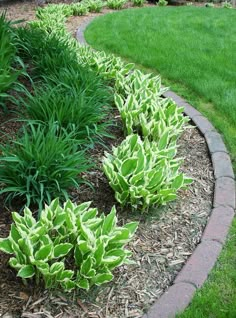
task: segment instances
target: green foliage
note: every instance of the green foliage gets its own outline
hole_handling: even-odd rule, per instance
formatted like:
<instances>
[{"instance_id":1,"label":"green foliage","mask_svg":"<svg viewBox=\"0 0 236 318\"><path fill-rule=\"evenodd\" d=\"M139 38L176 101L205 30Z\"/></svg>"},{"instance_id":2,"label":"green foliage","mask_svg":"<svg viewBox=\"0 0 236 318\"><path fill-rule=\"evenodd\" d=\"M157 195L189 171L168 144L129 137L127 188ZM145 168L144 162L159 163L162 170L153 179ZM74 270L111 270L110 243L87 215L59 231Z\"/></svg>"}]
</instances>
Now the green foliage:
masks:
<instances>
[{"instance_id":1,"label":"green foliage","mask_svg":"<svg viewBox=\"0 0 236 318\"><path fill-rule=\"evenodd\" d=\"M107 54L103 52L94 51L91 47L87 46L78 46L78 62L82 65L88 67L92 69L102 76L103 78L111 80L117 81L118 78L122 78L128 74L134 69L134 63L125 64L122 59L111 54Z\"/></svg>"},{"instance_id":2,"label":"green foliage","mask_svg":"<svg viewBox=\"0 0 236 318\"><path fill-rule=\"evenodd\" d=\"M101 11L106 4L104 1L100 0L84 0L83 3L88 8L89 12L95 12L97 13Z\"/></svg>"},{"instance_id":3,"label":"green foliage","mask_svg":"<svg viewBox=\"0 0 236 318\"><path fill-rule=\"evenodd\" d=\"M183 108L178 107L171 99L166 99L162 98L156 99L151 96L140 95L130 94L127 99L123 99L119 94L115 94L115 103L119 110L125 129L127 135L137 132L151 141L159 141L164 135L168 135L167 145L175 145L178 138L185 128L188 121L188 117L183 116Z\"/></svg>"},{"instance_id":4,"label":"green foliage","mask_svg":"<svg viewBox=\"0 0 236 318\"><path fill-rule=\"evenodd\" d=\"M75 49L70 47L68 42L68 38L53 32L49 34L45 28L41 30L40 26L35 26L31 25L29 26L16 29L17 35L17 47L19 54L23 60L27 61L31 61L33 74L32 75L33 79L44 79L41 77L50 75L57 74L61 68L68 68L68 66L75 69L80 68L77 61L77 53ZM49 23L53 24L53 20Z\"/></svg>"},{"instance_id":5,"label":"green foliage","mask_svg":"<svg viewBox=\"0 0 236 318\"><path fill-rule=\"evenodd\" d=\"M132 94L136 94L139 96L146 95L150 97L159 98L166 90L166 88L162 88L161 85L161 80L160 76L152 76L152 74L145 74L143 73L139 70L135 70L131 72L130 72L125 76L122 75L124 74L117 74L117 79L115 85L116 90L122 95L124 96L128 96Z\"/></svg>"},{"instance_id":6,"label":"green foliage","mask_svg":"<svg viewBox=\"0 0 236 318\"><path fill-rule=\"evenodd\" d=\"M140 7L144 5L145 1L146 0L132 0L133 5L136 6Z\"/></svg>"},{"instance_id":7,"label":"green foliage","mask_svg":"<svg viewBox=\"0 0 236 318\"><path fill-rule=\"evenodd\" d=\"M104 120L107 115L110 108L109 105L111 95L107 87L95 73L81 67L76 69L69 67L61 68L56 75L48 76L45 80L45 84L35 89L33 93L26 92L27 97L22 101L23 109L23 116L27 115L31 119L41 121L45 123L50 122L57 122L59 126L64 128L68 131L74 131L76 139L82 144L92 145L95 141L102 140L103 135L107 136L106 129L111 124L108 120Z\"/></svg>"},{"instance_id":8,"label":"green foliage","mask_svg":"<svg viewBox=\"0 0 236 318\"><path fill-rule=\"evenodd\" d=\"M9 264L17 271L17 276L26 279L35 277L38 284L43 278L46 288L55 288L60 287L66 291L70 291L75 288L81 288L87 290L94 285L99 285L111 281L113 278L112 270L124 263L130 263L131 252L123 248L131 239L136 229L138 224L134 222L127 224L122 227L117 226L116 211L114 207L106 217L103 213L100 217L96 208L89 208L90 202L83 203L78 206L70 201L66 202L62 208L59 204L59 200L56 199L48 206L43 210L38 221L35 220L30 210L25 208L23 217L14 211L12 215L15 224L12 224L10 233L8 238L4 239L0 239L0 250L6 253L15 255L10 258Z\"/></svg>"},{"instance_id":9,"label":"green foliage","mask_svg":"<svg viewBox=\"0 0 236 318\"><path fill-rule=\"evenodd\" d=\"M221 5L223 8L232 9L233 7L230 1L225 1L221 3Z\"/></svg>"},{"instance_id":10,"label":"green foliage","mask_svg":"<svg viewBox=\"0 0 236 318\"><path fill-rule=\"evenodd\" d=\"M122 8L127 1L125 0L107 0L107 6L111 9L118 10L122 9Z\"/></svg>"},{"instance_id":11,"label":"green foliage","mask_svg":"<svg viewBox=\"0 0 236 318\"><path fill-rule=\"evenodd\" d=\"M68 4L50 4L43 8L41 8L37 9L37 11L36 15L40 20L45 22L46 25L48 22L48 18L52 18L50 19L60 22L58 23L64 22L66 18L73 15L75 16L79 16L86 15L88 12L89 7L85 1L76 3ZM99 7L99 1L97 0L93 2L97 2L97 7ZM98 12L100 11L95 11Z\"/></svg>"},{"instance_id":12,"label":"green foliage","mask_svg":"<svg viewBox=\"0 0 236 318\"><path fill-rule=\"evenodd\" d=\"M129 204L134 208L141 208L143 211L153 205L162 205L177 198L176 194L178 190L191 182L191 179L185 177L184 174L179 172L179 168L181 163L181 159L175 159L176 151L176 146L168 147L168 131L157 143L151 142L146 138L143 142L138 135L129 135L117 148L113 148L113 154L106 153L103 163L104 171L109 180L109 183L115 192L115 197L122 205Z\"/></svg>"},{"instance_id":13,"label":"green foliage","mask_svg":"<svg viewBox=\"0 0 236 318\"><path fill-rule=\"evenodd\" d=\"M208 3L205 3L205 7L209 7L210 8L214 7L214 3L210 2L206 2Z\"/></svg>"},{"instance_id":14,"label":"green foliage","mask_svg":"<svg viewBox=\"0 0 236 318\"><path fill-rule=\"evenodd\" d=\"M31 204L37 204L40 210L44 201L49 203L53 197L68 198L67 190L71 187L77 187L83 180L78 178L78 174L87 170L89 166L83 152L78 150L79 143L74 139L74 133L69 134L62 130L55 124L47 126L30 123L28 126L23 128L23 135L7 145L1 145L0 166L0 183L4 186L0 192L7 194L6 200L11 201L17 197L23 198L28 206Z\"/></svg>"},{"instance_id":15,"label":"green foliage","mask_svg":"<svg viewBox=\"0 0 236 318\"><path fill-rule=\"evenodd\" d=\"M168 1L164 0L159 0L157 4L159 6L167 6L168 5Z\"/></svg>"},{"instance_id":16,"label":"green foliage","mask_svg":"<svg viewBox=\"0 0 236 318\"><path fill-rule=\"evenodd\" d=\"M82 16L87 14L89 10L88 9L87 5L85 3L81 2L77 3L74 3L69 6L71 6L72 14L75 16Z\"/></svg>"},{"instance_id":17,"label":"green foliage","mask_svg":"<svg viewBox=\"0 0 236 318\"><path fill-rule=\"evenodd\" d=\"M65 17L68 17L72 15L73 10L72 10L70 5L66 4L48 4L46 7L42 8L37 8L36 15L37 18L41 20L45 20L48 16L52 16L56 17L53 19L57 20L61 20L60 19L64 21Z\"/></svg>"},{"instance_id":18,"label":"green foliage","mask_svg":"<svg viewBox=\"0 0 236 318\"><path fill-rule=\"evenodd\" d=\"M151 140L157 141L167 132L170 139L168 144L176 141L183 130L186 122L188 122L188 118L183 116L183 108L178 108L176 104L170 99L165 99L161 96L165 90L161 86L161 81L159 76L153 76L150 74L144 74L137 70L135 70L126 76L120 76L118 74L115 86L117 92L114 97L115 103L121 115L125 130L127 135L135 133L140 133L142 136L147 137Z\"/></svg>"},{"instance_id":19,"label":"green foliage","mask_svg":"<svg viewBox=\"0 0 236 318\"><path fill-rule=\"evenodd\" d=\"M14 44L14 36L9 22L6 21L5 13L0 14L0 73L0 104L6 111L6 107L3 99L10 96L6 92L16 81L21 71L17 71L11 66L16 60L16 50Z\"/></svg>"}]
</instances>

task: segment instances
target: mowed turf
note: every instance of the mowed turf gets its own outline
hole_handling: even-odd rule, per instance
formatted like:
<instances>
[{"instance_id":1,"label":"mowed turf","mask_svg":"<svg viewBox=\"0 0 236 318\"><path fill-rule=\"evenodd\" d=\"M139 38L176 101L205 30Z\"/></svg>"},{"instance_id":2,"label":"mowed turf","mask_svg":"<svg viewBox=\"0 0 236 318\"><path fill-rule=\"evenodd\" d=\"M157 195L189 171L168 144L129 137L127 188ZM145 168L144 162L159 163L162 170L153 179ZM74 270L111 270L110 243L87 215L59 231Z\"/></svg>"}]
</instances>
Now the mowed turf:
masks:
<instances>
[{"instance_id":1,"label":"mowed turf","mask_svg":"<svg viewBox=\"0 0 236 318\"><path fill-rule=\"evenodd\" d=\"M152 7L133 10L126 10L116 13L108 14L93 21L86 30L85 35L88 42L95 48L116 54L161 74L165 83L170 84L172 88L178 91L191 102L212 121L216 128L223 134L236 170L236 10L220 8L190 7L185 7Z\"/></svg>"}]
</instances>

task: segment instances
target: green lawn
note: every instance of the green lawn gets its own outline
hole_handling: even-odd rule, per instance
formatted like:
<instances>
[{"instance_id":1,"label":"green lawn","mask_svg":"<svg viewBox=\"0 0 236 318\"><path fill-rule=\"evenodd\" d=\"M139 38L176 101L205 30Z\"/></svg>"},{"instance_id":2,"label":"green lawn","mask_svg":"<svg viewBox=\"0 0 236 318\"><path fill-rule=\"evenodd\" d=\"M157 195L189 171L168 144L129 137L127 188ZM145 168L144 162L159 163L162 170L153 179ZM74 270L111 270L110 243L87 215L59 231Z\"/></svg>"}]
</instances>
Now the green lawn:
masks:
<instances>
[{"instance_id":1,"label":"green lawn","mask_svg":"<svg viewBox=\"0 0 236 318\"><path fill-rule=\"evenodd\" d=\"M189 7L154 7L137 10L127 10L117 13L108 14L93 21L86 31L85 35L87 40L93 47L117 54L128 60L136 63L142 70L161 74L164 84L169 86L176 92L184 97L210 119L215 126L223 135L231 156L236 172L236 35L236 10ZM233 222L229 239L223 250L219 259L206 284L196 294L189 308L182 314L177 317L184 318L236 318L236 221Z\"/></svg>"},{"instance_id":2,"label":"green lawn","mask_svg":"<svg viewBox=\"0 0 236 318\"><path fill-rule=\"evenodd\" d=\"M86 39L93 47L117 54L145 67L158 72L162 75L163 81L173 88L177 85L181 88L181 93L197 106L213 123L218 130L223 133L226 143L231 154L235 170L236 168L236 36L236 10L189 7L152 7L139 10L127 10L117 13L108 14L93 21L85 33ZM174 81L175 86L171 85Z\"/></svg>"}]
</instances>

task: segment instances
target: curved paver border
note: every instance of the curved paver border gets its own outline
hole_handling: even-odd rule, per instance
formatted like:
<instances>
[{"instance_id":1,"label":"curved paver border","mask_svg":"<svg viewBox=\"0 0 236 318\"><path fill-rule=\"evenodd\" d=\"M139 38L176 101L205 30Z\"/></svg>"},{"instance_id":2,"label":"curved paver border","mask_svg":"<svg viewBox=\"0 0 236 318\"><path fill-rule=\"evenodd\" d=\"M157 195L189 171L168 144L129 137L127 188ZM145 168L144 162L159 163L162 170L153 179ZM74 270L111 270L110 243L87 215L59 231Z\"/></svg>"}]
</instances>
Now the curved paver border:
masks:
<instances>
[{"instance_id":1,"label":"curved paver border","mask_svg":"<svg viewBox=\"0 0 236 318\"><path fill-rule=\"evenodd\" d=\"M173 318L178 312L182 312L189 304L193 297L197 289L201 287L206 280L218 257L227 236L229 228L233 220L235 207L235 183L234 174L230 158L221 136L215 129L211 123L198 111L185 100L170 90L163 94L164 97L172 98L178 106L184 107L184 112L194 123L206 140L213 166L215 182L213 205L211 214L203 234L200 242L175 279L173 283L168 289L154 304L147 313L141 318ZM84 37L84 32L86 28L94 18L94 16L83 23L77 31L76 36L77 40L82 44L87 45L86 41Z\"/></svg>"}]
</instances>

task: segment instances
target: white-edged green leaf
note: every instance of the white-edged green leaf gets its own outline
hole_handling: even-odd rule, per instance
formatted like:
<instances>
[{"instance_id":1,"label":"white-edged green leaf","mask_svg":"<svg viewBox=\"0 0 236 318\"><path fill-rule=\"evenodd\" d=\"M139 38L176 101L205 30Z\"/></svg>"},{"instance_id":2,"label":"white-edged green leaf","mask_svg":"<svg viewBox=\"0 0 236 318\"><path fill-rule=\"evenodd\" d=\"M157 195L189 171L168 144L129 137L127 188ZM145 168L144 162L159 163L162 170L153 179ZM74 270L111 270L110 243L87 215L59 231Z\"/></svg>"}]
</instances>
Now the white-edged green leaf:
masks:
<instances>
[{"instance_id":1,"label":"white-edged green leaf","mask_svg":"<svg viewBox=\"0 0 236 318\"><path fill-rule=\"evenodd\" d=\"M172 187L177 190L181 188L183 186L184 182L184 176L181 172L181 174L177 176L174 180L172 184Z\"/></svg>"},{"instance_id":2,"label":"white-edged green leaf","mask_svg":"<svg viewBox=\"0 0 236 318\"><path fill-rule=\"evenodd\" d=\"M89 283L88 279L84 278L82 278L76 282L77 286L80 288L87 290L89 289Z\"/></svg>"},{"instance_id":3,"label":"white-edged green leaf","mask_svg":"<svg viewBox=\"0 0 236 318\"><path fill-rule=\"evenodd\" d=\"M109 235L109 233L111 233L115 226L117 221L116 212L115 206L113 206L110 213L106 216L105 215L104 220L102 228L102 234L105 235Z\"/></svg>"},{"instance_id":4,"label":"white-edged green leaf","mask_svg":"<svg viewBox=\"0 0 236 318\"><path fill-rule=\"evenodd\" d=\"M10 240L7 238L0 238L0 250L6 253L10 254L14 253L13 249L12 249Z\"/></svg>"},{"instance_id":5,"label":"white-edged green leaf","mask_svg":"<svg viewBox=\"0 0 236 318\"><path fill-rule=\"evenodd\" d=\"M93 279L93 282L94 284L99 286L100 285L104 283L110 282L113 278L113 277L112 273L104 273L96 275Z\"/></svg>"},{"instance_id":6,"label":"white-edged green leaf","mask_svg":"<svg viewBox=\"0 0 236 318\"><path fill-rule=\"evenodd\" d=\"M121 168L121 172L122 176L126 177L127 176L135 172L136 168L137 168L138 158L129 158L125 160L122 164Z\"/></svg>"},{"instance_id":7,"label":"white-edged green leaf","mask_svg":"<svg viewBox=\"0 0 236 318\"><path fill-rule=\"evenodd\" d=\"M65 267L63 262L56 262L52 264L49 271L50 273L50 275L55 275L59 273L64 270L64 266Z\"/></svg>"},{"instance_id":8,"label":"white-edged green leaf","mask_svg":"<svg viewBox=\"0 0 236 318\"><path fill-rule=\"evenodd\" d=\"M62 243L54 247L53 253L55 258L63 257L68 254L73 247L74 246L70 243Z\"/></svg>"},{"instance_id":9,"label":"white-edged green leaf","mask_svg":"<svg viewBox=\"0 0 236 318\"><path fill-rule=\"evenodd\" d=\"M138 227L139 223L137 222L131 222L129 223L124 225L124 228L128 229L130 234L130 237L135 233Z\"/></svg>"},{"instance_id":10,"label":"white-edged green leaf","mask_svg":"<svg viewBox=\"0 0 236 318\"><path fill-rule=\"evenodd\" d=\"M41 247L35 254L35 260L48 260L50 257L52 253L53 248L52 244L47 244L49 245L41 246Z\"/></svg>"},{"instance_id":11,"label":"white-edged green leaf","mask_svg":"<svg viewBox=\"0 0 236 318\"><path fill-rule=\"evenodd\" d=\"M34 276L35 272L35 270L33 266L31 265L23 265L25 266L21 266L23 267L18 271L17 276L25 279L26 278L30 278Z\"/></svg>"}]
</instances>

